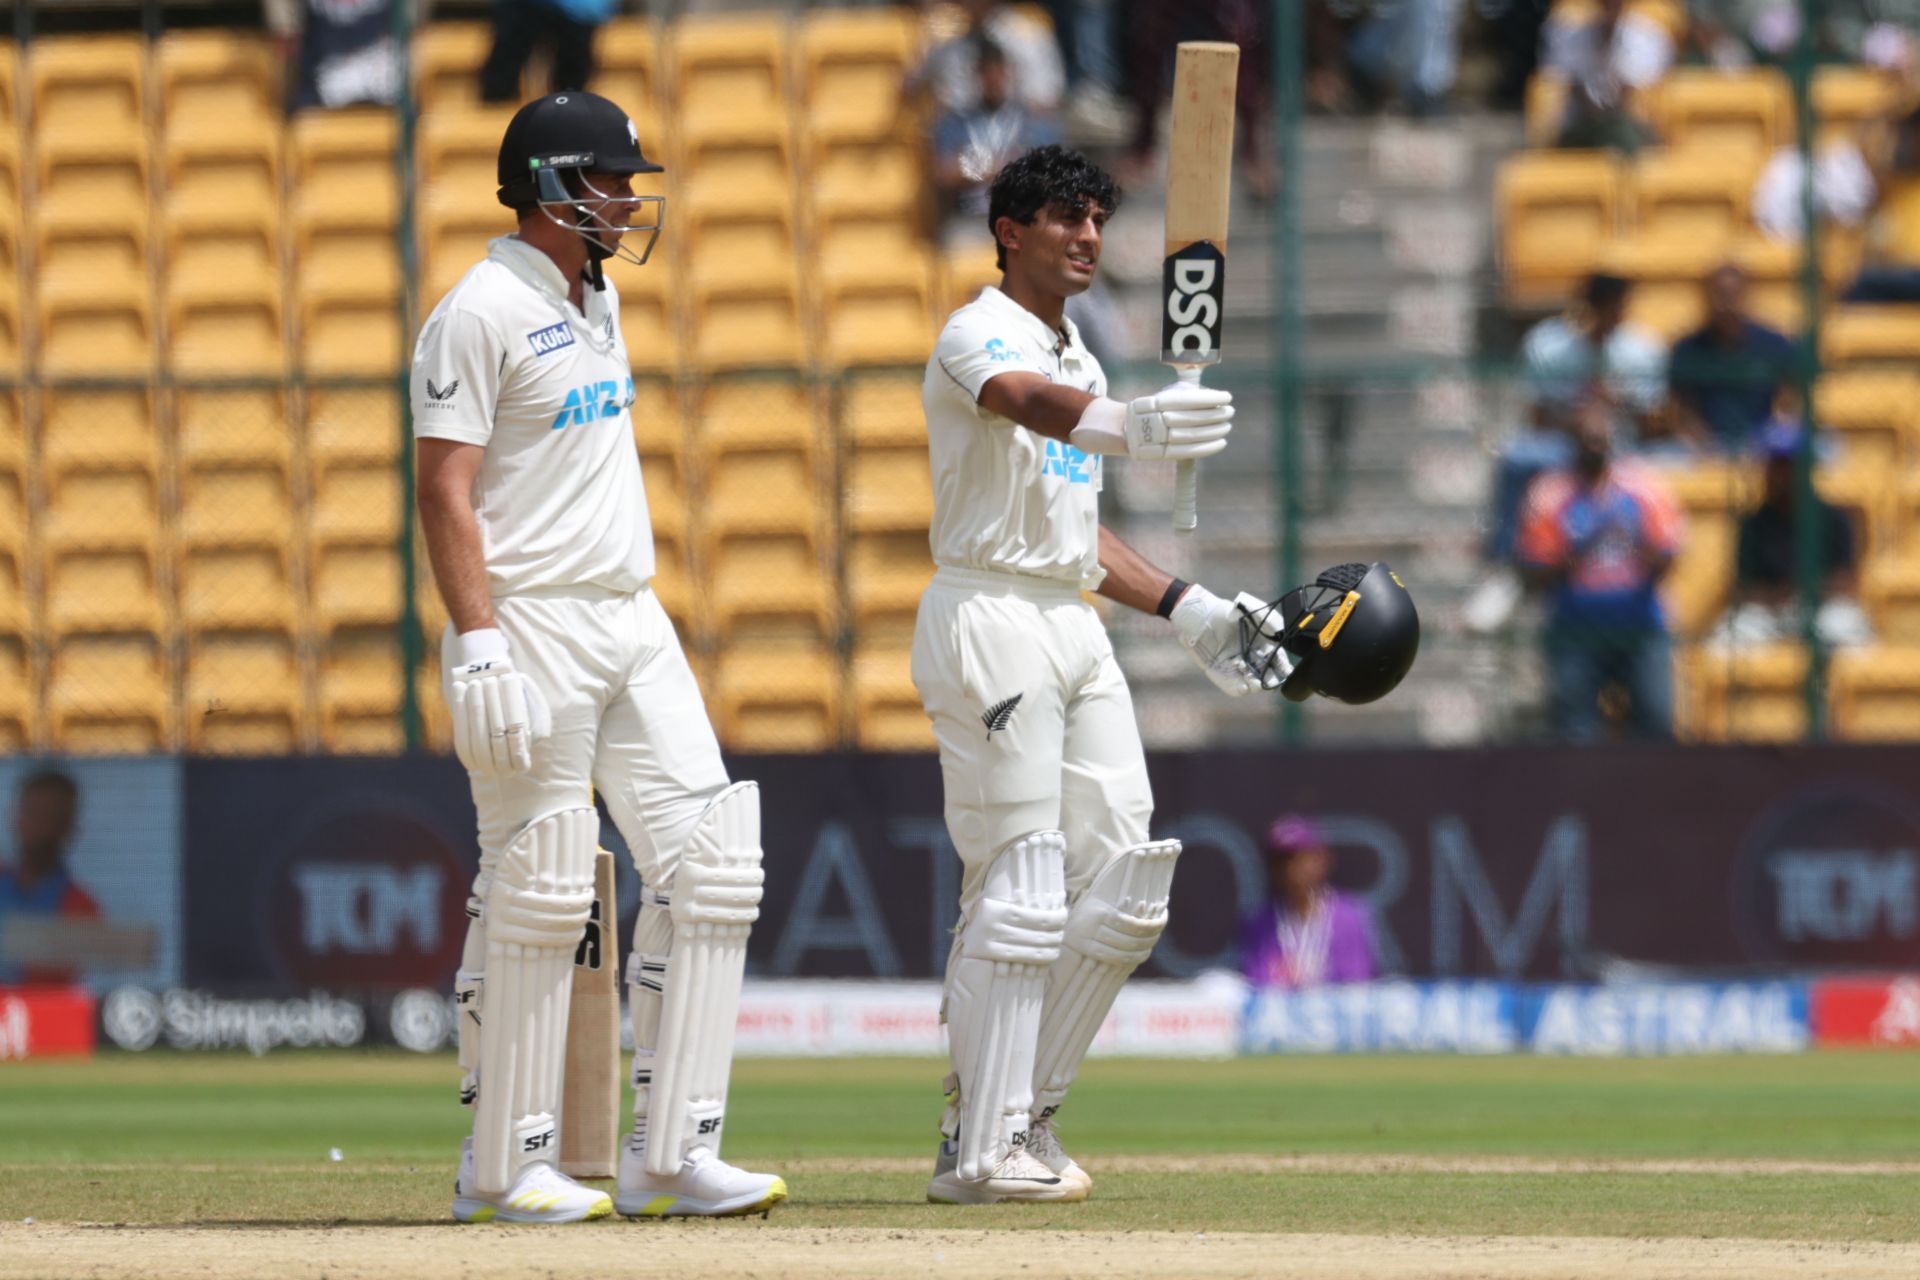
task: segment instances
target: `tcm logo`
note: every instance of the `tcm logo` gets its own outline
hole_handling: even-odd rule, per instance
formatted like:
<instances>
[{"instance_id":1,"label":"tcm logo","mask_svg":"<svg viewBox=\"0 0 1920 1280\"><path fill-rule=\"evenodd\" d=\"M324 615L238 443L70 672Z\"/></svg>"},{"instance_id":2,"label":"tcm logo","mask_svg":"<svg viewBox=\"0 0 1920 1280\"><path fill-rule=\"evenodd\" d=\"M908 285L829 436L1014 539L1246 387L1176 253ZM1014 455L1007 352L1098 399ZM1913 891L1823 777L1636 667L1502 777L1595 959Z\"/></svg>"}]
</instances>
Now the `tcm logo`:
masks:
<instances>
[{"instance_id":1,"label":"tcm logo","mask_svg":"<svg viewBox=\"0 0 1920 1280\"><path fill-rule=\"evenodd\" d=\"M301 940L308 951L316 956L336 951L352 955L387 954L399 948L403 935L416 950L432 952L440 946L440 906L445 879L439 868L427 863L403 869L386 865L343 863L296 867L291 874L301 900Z\"/></svg>"},{"instance_id":2,"label":"tcm logo","mask_svg":"<svg viewBox=\"0 0 1920 1280\"><path fill-rule=\"evenodd\" d=\"M1920 812L1902 792L1874 782L1849 780L1816 783L1786 793L1756 820L1735 873L1733 924L1748 955L1764 961L1884 970L1910 969L1920 938Z\"/></svg>"},{"instance_id":3,"label":"tcm logo","mask_svg":"<svg viewBox=\"0 0 1920 1280\"><path fill-rule=\"evenodd\" d=\"M1881 855L1863 850L1787 850L1775 854L1766 863L1776 889L1776 931L1785 942L1864 943L1883 933L1894 939L1911 939L1920 925L1920 862L1911 850L1897 850Z\"/></svg>"},{"instance_id":4,"label":"tcm logo","mask_svg":"<svg viewBox=\"0 0 1920 1280\"><path fill-rule=\"evenodd\" d=\"M564 321L529 333L527 338L536 356L544 356L573 345L575 341L570 325Z\"/></svg>"},{"instance_id":5,"label":"tcm logo","mask_svg":"<svg viewBox=\"0 0 1920 1280\"><path fill-rule=\"evenodd\" d=\"M582 425L604 418L615 417L633 402L633 382L629 377L625 382L623 391L621 382L605 380L580 386L569 391L562 408L552 423L552 430L559 430L571 425Z\"/></svg>"},{"instance_id":6,"label":"tcm logo","mask_svg":"<svg viewBox=\"0 0 1920 1280\"><path fill-rule=\"evenodd\" d=\"M1166 259L1162 281L1166 300L1163 321L1163 360L1176 363L1204 363L1217 359L1223 306L1224 256L1211 241L1198 241Z\"/></svg>"}]
</instances>

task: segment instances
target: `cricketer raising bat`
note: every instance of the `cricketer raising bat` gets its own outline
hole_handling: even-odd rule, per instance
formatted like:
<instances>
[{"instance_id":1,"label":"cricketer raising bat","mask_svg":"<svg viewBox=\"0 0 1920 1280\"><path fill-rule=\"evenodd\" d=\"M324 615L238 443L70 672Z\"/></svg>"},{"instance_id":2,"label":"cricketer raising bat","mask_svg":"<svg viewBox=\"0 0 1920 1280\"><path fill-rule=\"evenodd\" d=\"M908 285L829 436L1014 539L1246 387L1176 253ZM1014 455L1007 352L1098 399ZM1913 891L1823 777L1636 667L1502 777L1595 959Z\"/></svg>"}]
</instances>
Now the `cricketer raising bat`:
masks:
<instances>
[{"instance_id":1,"label":"cricketer raising bat","mask_svg":"<svg viewBox=\"0 0 1920 1280\"><path fill-rule=\"evenodd\" d=\"M595 857L595 896L583 937L576 952L563 1079L559 1171L573 1178L611 1178L617 1176L621 1127L620 1068L620 1001L616 971L619 959L617 902L613 856L602 848Z\"/></svg>"},{"instance_id":2,"label":"cricketer raising bat","mask_svg":"<svg viewBox=\"0 0 1920 1280\"><path fill-rule=\"evenodd\" d=\"M1204 367L1219 361L1239 47L1224 42L1185 42L1178 45L1174 81L1166 199L1162 360L1173 366L1180 381L1198 384ZM1197 464L1182 460L1177 466L1173 526L1176 533L1191 533L1197 526Z\"/></svg>"}]
</instances>

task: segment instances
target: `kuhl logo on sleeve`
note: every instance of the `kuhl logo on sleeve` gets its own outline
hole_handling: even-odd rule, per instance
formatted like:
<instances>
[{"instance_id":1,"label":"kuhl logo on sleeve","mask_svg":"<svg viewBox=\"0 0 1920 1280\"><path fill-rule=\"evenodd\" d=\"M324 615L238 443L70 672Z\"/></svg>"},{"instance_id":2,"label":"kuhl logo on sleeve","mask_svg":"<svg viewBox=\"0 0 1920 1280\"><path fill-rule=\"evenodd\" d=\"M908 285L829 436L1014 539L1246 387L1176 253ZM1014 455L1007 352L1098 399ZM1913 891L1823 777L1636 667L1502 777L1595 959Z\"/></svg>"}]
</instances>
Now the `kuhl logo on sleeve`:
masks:
<instances>
[{"instance_id":1,"label":"kuhl logo on sleeve","mask_svg":"<svg viewBox=\"0 0 1920 1280\"><path fill-rule=\"evenodd\" d=\"M526 336L537 358L542 357L573 345L575 340L570 325L563 321L529 333Z\"/></svg>"}]
</instances>

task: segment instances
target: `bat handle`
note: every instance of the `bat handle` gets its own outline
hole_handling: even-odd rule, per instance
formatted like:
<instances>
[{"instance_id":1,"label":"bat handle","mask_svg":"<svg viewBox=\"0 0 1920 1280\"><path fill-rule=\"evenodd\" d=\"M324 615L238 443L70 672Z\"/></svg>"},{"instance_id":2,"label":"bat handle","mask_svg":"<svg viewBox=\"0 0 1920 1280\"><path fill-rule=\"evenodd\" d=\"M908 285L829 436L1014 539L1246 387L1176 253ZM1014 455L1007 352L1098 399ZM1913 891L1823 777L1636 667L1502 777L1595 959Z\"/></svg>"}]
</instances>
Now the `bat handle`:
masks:
<instances>
[{"instance_id":1,"label":"bat handle","mask_svg":"<svg viewBox=\"0 0 1920 1280\"><path fill-rule=\"evenodd\" d=\"M1173 532L1178 535L1191 535L1197 528L1197 462L1190 460L1184 460L1177 463L1172 523ZM1197 365L1177 365L1177 377L1180 382L1192 385L1200 385L1202 367Z\"/></svg>"}]
</instances>

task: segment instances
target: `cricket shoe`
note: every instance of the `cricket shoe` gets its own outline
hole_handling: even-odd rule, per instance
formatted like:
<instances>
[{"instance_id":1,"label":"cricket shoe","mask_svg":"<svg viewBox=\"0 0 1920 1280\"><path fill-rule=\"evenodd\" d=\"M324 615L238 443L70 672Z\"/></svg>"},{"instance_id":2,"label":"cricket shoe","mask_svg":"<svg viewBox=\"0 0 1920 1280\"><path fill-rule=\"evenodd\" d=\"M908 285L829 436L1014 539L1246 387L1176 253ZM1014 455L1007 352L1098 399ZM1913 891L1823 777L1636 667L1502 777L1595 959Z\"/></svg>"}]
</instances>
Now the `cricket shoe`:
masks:
<instances>
[{"instance_id":1,"label":"cricket shoe","mask_svg":"<svg viewBox=\"0 0 1920 1280\"><path fill-rule=\"evenodd\" d=\"M581 1186L546 1163L534 1162L524 1166L512 1187L498 1197L468 1190L474 1183L472 1146L470 1137L463 1144L461 1163L456 1183L451 1215L461 1223L499 1222L533 1224L561 1224L610 1217L614 1208L612 1200L603 1192Z\"/></svg>"},{"instance_id":2,"label":"cricket shoe","mask_svg":"<svg viewBox=\"0 0 1920 1280\"><path fill-rule=\"evenodd\" d=\"M945 1139L938 1150L934 1175L927 1188L928 1202L961 1205L990 1204L1006 1202L1064 1202L1084 1200L1087 1195L1087 1186L1066 1181L1021 1147L1013 1148L986 1178L973 1180L961 1179L957 1173L957 1142Z\"/></svg>"},{"instance_id":3,"label":"cricket shoe","mask_svg":"<svg viewBox=\"0 0 1920 1280\"><path fill-rule=\"evenodd\" d=\"M1079 1185L1082 1189L1082 1198L1091 1193L1092 1179L1065 1150L1054 1127L1054 1108L1048 1108L1031 1121L1025 1146L1027 1152L1065 1182Z\"/></svg>"},{"instance_id":4,"label":"cricket shoe","mask_svg":"<svg viewBox=\"0 0 1920 1280\"><path fill-rule=\"evenodd\" d=\"M788 1186L780 1176L744 1171L723 1161L705 1147L695 1148L675 1175L660 1176L645 1169L644 1144L630 1137L623 1149L614 1206L620 1214L630 1217L765 1215L789 1196Z\"/></svg>"}]
</instances>

